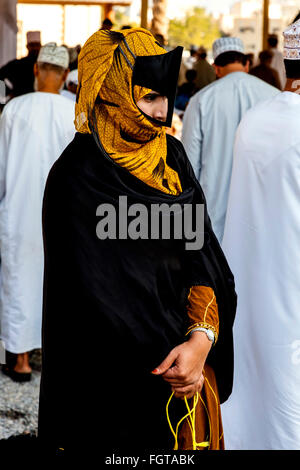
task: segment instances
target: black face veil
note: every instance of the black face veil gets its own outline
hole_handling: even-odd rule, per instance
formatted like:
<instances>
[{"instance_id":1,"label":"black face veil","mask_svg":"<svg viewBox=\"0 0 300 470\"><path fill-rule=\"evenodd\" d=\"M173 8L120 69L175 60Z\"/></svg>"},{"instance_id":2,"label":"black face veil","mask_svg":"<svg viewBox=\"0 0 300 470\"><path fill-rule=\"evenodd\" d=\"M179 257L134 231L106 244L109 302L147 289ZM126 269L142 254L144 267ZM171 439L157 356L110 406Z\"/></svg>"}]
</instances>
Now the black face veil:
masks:
<instances>
[{"instance_id":1,"label":"black face veil","mask_svg":"<svg viewBox=\"0 0 300 470\"><path fill-rule=\"evenodd\" d=\"M152 56L136 56L135 63L133 68L132 87L133 87L132 92L134 98L134 86L139 86L147 88L157 92L161 95L167 97L168 101L168 109L166 121L163 122L149 116L141 111L146 117L156 124L163 126L171 127L177 86L178 76L180 68L183 48L179 46L172 51L165 54Z\"/></svg>"}]
</instances>

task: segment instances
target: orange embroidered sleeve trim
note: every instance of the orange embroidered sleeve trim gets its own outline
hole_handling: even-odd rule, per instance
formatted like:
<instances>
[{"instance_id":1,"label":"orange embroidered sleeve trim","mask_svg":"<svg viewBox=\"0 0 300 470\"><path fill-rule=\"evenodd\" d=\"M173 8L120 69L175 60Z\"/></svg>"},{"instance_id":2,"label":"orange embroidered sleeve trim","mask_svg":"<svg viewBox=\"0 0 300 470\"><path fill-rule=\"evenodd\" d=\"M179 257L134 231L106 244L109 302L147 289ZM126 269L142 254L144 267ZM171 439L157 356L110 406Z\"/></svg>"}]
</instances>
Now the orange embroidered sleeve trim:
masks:
<instances>
[{"instance_id":1,"label":"orange embroidered sleeve trim","mask_svg":"<svg viewBox=\"0 0 300 470\"><path fill-rule=\"evenodd\" d=\"M204 286L193 286L190 290L188 297L187 311L190 321L190 325L187 332L190 332L193 328L200 327L209 328L214 332L215 336L215 341L216 343L219 332L219 322L218 307L216 299L215 294L212 288Z\"/></svg>"}]
</instances>

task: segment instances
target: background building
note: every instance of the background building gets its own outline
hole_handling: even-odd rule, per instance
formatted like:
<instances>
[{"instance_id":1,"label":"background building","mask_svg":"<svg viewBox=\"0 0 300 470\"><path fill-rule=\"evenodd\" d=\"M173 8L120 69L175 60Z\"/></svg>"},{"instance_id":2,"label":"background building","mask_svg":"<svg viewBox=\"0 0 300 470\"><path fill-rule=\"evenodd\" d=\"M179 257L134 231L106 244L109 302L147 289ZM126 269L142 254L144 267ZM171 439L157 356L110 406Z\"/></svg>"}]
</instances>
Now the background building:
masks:
<instances>
[{"instance_id":1,"label":"background building","mask_svg":"<svg viewBox=\"0 0 300 470\"><path fill-rule=\"evenodd\" d=\"M228 14L225 14L220 17L220 27L223 32L232 36L240 37L244 42L247 54L251 52L257 56L262 49L262 33L263 27L262 0L245 0L236 2L231 8ZM269 17L269 33L273 33L278 35L279 43L279 47L281 50L283 41L282 32L290 22L291 23L298 12L300 7L300 2L296 0L270 0Z\"/></svg>"}]
</instances>

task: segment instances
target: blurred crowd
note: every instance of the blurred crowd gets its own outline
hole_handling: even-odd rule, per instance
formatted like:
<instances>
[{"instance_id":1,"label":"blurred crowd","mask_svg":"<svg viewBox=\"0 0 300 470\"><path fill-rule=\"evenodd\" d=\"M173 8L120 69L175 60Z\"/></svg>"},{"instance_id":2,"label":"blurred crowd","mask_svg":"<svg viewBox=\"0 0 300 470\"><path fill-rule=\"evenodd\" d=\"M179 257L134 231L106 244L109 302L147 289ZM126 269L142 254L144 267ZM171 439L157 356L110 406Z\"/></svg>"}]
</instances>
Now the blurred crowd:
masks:
<instances>
[{"instance_id":1,"label":"blurred crowd","mask_svg":"<svg viewBox=\"0 0 300 470\"><path fill-rule=\"evenodd\" d=\"M202 46L199 47L192 45L189 52L189 56L183 60L179 76L178 89L176 104L177 112L182 116L190 98L198 91L205 87L217 79L214 67L207 58L207 50ZM249 63L249 73L277 88L283 90L285 86L286 78L286 74L284 65L283 54L278 49L278 38L276 34L271 34L268 38L268 49L261 51L256 58L253 53L245 54Z\"/></svg>"}]
</instances>

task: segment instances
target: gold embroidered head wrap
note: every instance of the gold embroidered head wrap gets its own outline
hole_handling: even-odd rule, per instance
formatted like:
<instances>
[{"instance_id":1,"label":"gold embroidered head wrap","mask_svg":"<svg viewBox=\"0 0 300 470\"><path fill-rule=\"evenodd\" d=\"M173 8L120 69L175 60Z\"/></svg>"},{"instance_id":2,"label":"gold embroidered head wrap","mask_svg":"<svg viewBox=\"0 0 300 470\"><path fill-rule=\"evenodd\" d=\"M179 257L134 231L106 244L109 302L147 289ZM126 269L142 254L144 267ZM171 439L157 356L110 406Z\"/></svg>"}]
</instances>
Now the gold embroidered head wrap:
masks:
<instances>
[{"instance_id":1,"label":"gold embroidered head wrap","mask_svg":"<svg viewBox=\"0 0 300 470\"><path fill-rule=\"evenodd\" d=\"M79 81L77 95L75 125L78 132L96 134L98 141L103 149L115 162L124 167L135 176L147 184L168 194L178 194L182 191L178 173L166 164L167 148L165 127L157 121L144 114L135 104L152 90L145 85L141 76L151 76L151 69L138 73L135 69L136 64L144 58L149 58L171 54L166 52L155 40L151 33L141 28L123 30L122 32L101 30L95 33L85 44L80 54L78 67ZM173 58L165 57L169 59L162 65L166 70ZM138 84L134 82L134 74L141 78L137 78ZM160 80L156 80L156 89L160 86Z\"/></svg>"}]
</instances>

